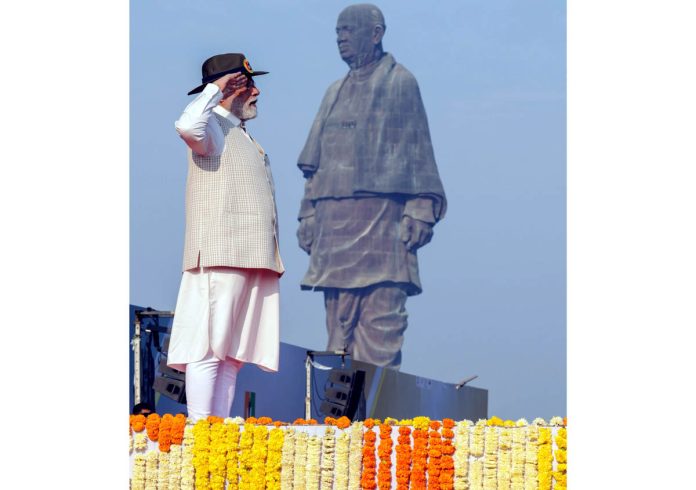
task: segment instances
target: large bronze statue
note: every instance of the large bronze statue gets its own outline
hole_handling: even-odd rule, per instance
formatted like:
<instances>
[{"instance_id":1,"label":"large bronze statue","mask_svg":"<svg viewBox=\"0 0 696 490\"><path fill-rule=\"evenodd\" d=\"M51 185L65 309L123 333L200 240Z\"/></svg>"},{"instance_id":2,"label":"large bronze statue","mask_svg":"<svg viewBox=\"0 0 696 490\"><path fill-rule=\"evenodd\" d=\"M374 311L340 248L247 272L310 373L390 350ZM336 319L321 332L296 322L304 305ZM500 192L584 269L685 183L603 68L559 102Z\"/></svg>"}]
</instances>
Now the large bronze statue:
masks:
<instances>
[{"instance_id":1,"label":"large bronze statue","mask_svg":"<svg viewBox=\"0 0 696 490\"><path fill-rule=\"evenodd\" d=\"M339 15L336 28L339 55L351 67L347 75L330 86L324 97L298 162L306 180L299 218L298 240L300 247L310 254L310 266L300 286L324 292L328 335L328 350L346 349L355 359L396 369L400 367L403 335L407 325L406 298L422 292L418 271L417 250L431 240L433 226L445 216L446 200L435 161L425 112L414 76L381 48L386 26L381 11L374 5L360 4L347 7Z\"/></svg>"}]
</instances>

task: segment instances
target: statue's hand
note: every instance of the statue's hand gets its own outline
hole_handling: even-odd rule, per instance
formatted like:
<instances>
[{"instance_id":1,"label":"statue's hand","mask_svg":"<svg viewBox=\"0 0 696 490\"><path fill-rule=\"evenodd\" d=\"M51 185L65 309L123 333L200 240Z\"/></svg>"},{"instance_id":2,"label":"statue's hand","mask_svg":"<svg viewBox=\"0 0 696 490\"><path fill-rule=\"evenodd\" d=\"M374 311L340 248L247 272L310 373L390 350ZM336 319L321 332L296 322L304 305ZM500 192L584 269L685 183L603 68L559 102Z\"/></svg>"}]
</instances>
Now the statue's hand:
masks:
<instances>
[{"instance_id":1,"label":"statue's hand","mask_svg":"<svg viewBox=\"0 0 696 490\"><path fill-rule=\"evenodd\" d=\"M400 226L400 238L405 243L408 250L413 251L429 243L433 235L433 229L432 225L426 222L415 219L408 216L403 216Z\"/></svg>"},{"instance_id":2,"label":"statue's hand","mask_svg":"<svg viewBox=\"0 0 696 490\"><path fill-rule=\"evenodd\" d=\"M297 232L298 244L306 253L311 254L311 246L314 240L315 219L313 215L302 219L301 220Z\"/></svg>"}]
</instances>

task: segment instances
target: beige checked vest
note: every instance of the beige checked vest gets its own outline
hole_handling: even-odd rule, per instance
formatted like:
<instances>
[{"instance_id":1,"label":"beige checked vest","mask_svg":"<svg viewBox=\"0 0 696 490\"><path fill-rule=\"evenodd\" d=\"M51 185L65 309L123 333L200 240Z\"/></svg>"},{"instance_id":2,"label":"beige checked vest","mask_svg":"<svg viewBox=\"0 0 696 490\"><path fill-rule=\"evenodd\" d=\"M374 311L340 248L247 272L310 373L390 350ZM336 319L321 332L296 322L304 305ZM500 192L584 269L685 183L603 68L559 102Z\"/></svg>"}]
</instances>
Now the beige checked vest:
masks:
<instances>
[{"instance_id":1,"label":"beige checked vest","mask_svg":"<svg viewBox=\"0 0 696 490\"><path fill-rule=\"evenodd\" d=\"M193 153L189 148L189 164L186 191L186 223L183 271L201 267L226 266L230 267L271 269L282 275L284 268L279 252L277 215L274 194L274 188L269 159L261 146L249 139L240 128L218 114L214 114L221 127L226 140L222 155L206 157Z\"/></svg>"}]
</instances>

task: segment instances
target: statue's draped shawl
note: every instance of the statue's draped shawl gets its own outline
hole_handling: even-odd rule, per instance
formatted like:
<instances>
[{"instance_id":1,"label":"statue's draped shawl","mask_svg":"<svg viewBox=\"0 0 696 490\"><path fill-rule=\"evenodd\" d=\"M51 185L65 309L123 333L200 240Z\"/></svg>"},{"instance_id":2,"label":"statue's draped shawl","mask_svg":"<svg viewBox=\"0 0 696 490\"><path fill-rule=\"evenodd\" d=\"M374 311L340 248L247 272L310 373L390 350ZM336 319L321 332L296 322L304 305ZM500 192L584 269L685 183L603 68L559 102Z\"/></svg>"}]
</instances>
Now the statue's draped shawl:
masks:
<instances>
[{"instance_id":1,"label":"statue's draped shawl","mask_svg":"<svg viewBox=\"0 0 696 490\"><path fill-rule=\"evenodd\" d=\"M370 110L358 116L356 123L356 149L354 195L396 194L429 197L433 199L435 220L443 219L446 209L446 199L435 161L426 115L416 80L411 73L395 61L392 55L386 53L379 62L374 72L369 78L364 96L368 98ZM321 160L321 133L346 77L332 84L326 92L298 161L298 166L307 178L319 168Z\"/></svg>"}]
</instances>

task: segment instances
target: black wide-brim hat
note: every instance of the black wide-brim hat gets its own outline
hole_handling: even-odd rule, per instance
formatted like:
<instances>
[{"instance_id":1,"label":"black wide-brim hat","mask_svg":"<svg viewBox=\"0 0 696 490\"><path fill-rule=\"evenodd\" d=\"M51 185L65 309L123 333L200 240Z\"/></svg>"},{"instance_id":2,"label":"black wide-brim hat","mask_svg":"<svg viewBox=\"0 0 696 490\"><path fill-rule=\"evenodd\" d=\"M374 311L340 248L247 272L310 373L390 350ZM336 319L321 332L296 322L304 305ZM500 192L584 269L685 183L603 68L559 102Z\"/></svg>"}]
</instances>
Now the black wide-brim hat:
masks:
<instances>
[{"instance_id":1,"label":"black wide-brim hat","mask_svg":"<svg viewBox=\"0 0 696 490\"><path fill-rule=\"evenodd\" d=\"M241 53L227 53L213 56L205 61L202 66L202 84L187 93L190 95L201 92L207 84L212 82L227 74L241 72L250 77L267 74L267 71L254 71L245 55Z\"/></svg>"}]
</instances>

